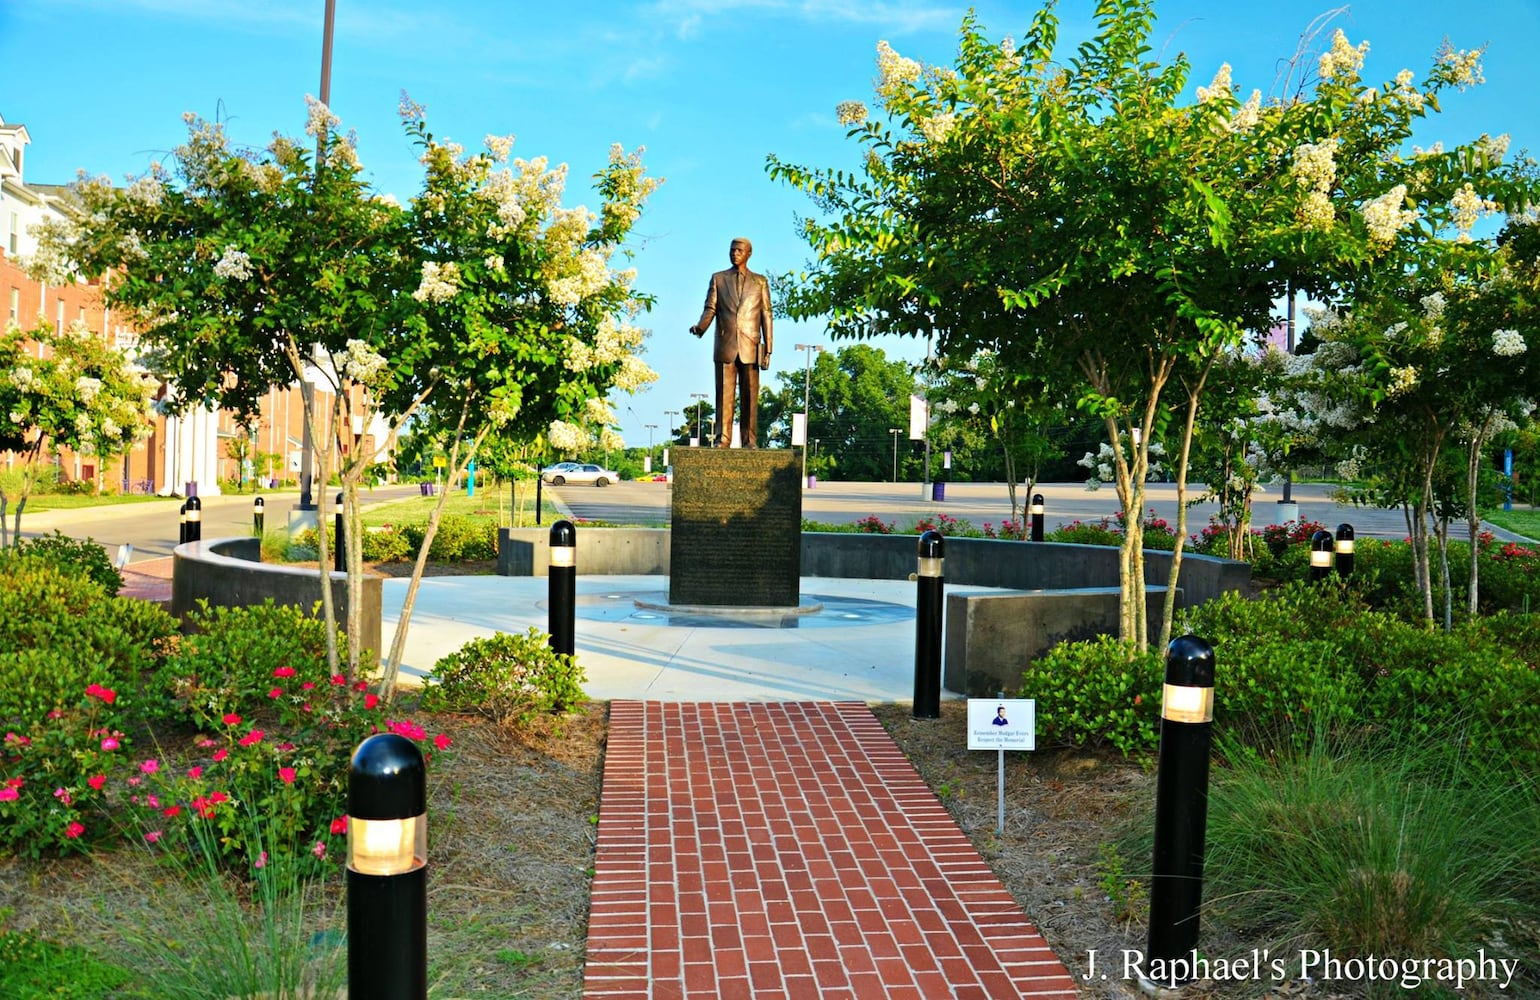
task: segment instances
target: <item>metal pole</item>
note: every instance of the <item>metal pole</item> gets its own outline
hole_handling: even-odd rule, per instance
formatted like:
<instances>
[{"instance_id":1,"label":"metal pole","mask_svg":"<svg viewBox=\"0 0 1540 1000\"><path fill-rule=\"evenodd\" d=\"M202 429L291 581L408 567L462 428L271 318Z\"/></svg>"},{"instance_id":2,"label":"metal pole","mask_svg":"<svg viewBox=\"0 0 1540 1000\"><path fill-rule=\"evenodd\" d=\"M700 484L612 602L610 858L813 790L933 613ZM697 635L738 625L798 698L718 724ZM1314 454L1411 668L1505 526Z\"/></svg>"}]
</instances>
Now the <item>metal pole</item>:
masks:
<instances>
[{"instance_id":1,"label":"metal pole","mask_svg":"<svg viewBox=\"0 0 1540 1000\"><path fill-rule=\"evenodd\" d=\"M897 459L897 442L900 429L894 428L890 428L890 432L893 442L893 461L892 482L896 485Z\"/></svg>"},{"instance_id":2,"label":"metal pole","mask_svg":"<svg viewBox=\"0 0 1540 1000\"><path fill-rule=\"evenodd\" d=\"M187 504L185 500L179 507L179 521L178 544L184 544L188 541L187 514Z\"/></svg>"},{"instance_id":3,"label":"metal pole","mask_svg":"<svg viewBox=\"0 0 1540 1000\"><path fill-rule=\"evenodd\" d=\"M938 531L926 530L918 539L914 697L912 716L916 719L936 719L940 717L942 613L944 546L943 536Z\"/></svg>"},{"instance_id":4,"label":"metal pole","mask_svg":"<svg viewBox=\"0 0 1540 1000\"><path fill-rule=\"evenodd\" d=\"M1352 525L1348 523L1342 523L1337 528L1335 538L1335 570L1338 576L1346 578L1351 576L1354 568L1355 531Z\"/></svg>"},{"instance_id":5,"label":"metal pole","mask_svg":"<svg viewBox=\"0 0 1540 1000\"><path fill-rule=\"evenodd\" d=\"M537 474L535 506L535 525L540 526L542 522L542 505L543 501L542 496L543 474Z\"/></svg>"},{"instance_id":6,"label":"metal pole","mask_svg":"<svg viewBox=\"0 0 1540 1000\"><path fill-rule=\"evenodd\" d=\"M186 499L186 542L196 542L201 540L201 500L194 494Z\"/></svg>"},{"instance_id":7,"label":"metal pole","mask_svg":"<svg viewBox=\"0 0 1540 1000\"><path fill-rule=\"evenodd\" d=\"M413 741L392 732L371 736L360 744L351 758L348 781L348 859L346 876L348 937L348 997L352 1000L427 1000L427 924L426 789L424 757Z\"/></svg>"},{"instance_id":8,"label":"metal pole","mask_svg":"<svg viewBox=\"0 0 1540 1000\"><path fill-rule=\"evenodd\" d=\"M1313 533L1311 543L1309 578L1312 582L1326 579L1331 572L1333 559L1334 541L1332 534L1323 528Z\"/></svg>"},{"instance_id":9,"label":"metal pole","mask_svg":"<svg viewBox=\"0 0 1540 1000\"><path fill-rule=\"evenodd\" d=\"M1031 521L1031 540L1035 542L1042 542L1044 538L1044 499L1042 494L1033 494L1030 507Z\"/></svg>"},{"instance_id":10,"label":"metal pole","mask_svg":"<svg viewBox=\"0 0 1540 1000\"><path fill-rule=\"evenodd\" d=\"M1167 649L1158 770L1153 864L1150 897L1150 920L1147 957L1170 964L1189 955L1197 947L1206 833L1207 794L1213 709L1214 655L1211 646L1201 638L1187 634L1172 641Z\"/></svg>"},{"instance_id":11,"label":"metal pole","mask_svg":"<svg viewBox=\"0 0 1540 1000\"><path fill-rule=\"evenodd\" d=\"M571 521L563 519L552 524L549 534L548 597L549 644L556 653L571 656L575 650L575 607L576 545L575 528Z\"/></svg>"},{"instance_id":12,"label":"metal pole","mask_svg":"<svg viewBox=\"0 0 1540 1000\"><path fill-rule=\"evenodd\" d=\"M336 500L336 511L334 517L334 569L339 572L345 572L346 568L344 533L344 519L343 512L344 494L338 493Z\"/></svg>"},{"instance_id":13,"label":"metal pole","mask_svg":"<svg viewBox=\"0 0 1540 1000\"><path fill-rule=\"evenodd\" d=\"M260 539L263 537L265 528L265 501L263 497L259 496L254 499L253 512L253 534Z\"/></svg>"}]
</instances>

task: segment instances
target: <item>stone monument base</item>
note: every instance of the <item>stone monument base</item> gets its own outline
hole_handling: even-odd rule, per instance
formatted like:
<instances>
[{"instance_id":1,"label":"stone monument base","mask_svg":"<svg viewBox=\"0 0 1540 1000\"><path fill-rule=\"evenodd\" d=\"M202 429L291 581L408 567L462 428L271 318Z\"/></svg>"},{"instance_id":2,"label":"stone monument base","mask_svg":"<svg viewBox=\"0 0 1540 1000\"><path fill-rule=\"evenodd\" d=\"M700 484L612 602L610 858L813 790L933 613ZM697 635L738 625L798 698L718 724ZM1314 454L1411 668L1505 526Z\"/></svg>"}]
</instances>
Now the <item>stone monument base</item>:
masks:
<instances>
[{"instance_id":1,"label":"stone monument base","mask_svg":"<svg viewBox=\"0 0 1540 1000\"><path fill-rule=\"evenodd\" d=\"M800 605L801 546L801 490L798 453L789 449L687 449L674 450L669 605L794 608Z\"/></svg>"}]
</instances>

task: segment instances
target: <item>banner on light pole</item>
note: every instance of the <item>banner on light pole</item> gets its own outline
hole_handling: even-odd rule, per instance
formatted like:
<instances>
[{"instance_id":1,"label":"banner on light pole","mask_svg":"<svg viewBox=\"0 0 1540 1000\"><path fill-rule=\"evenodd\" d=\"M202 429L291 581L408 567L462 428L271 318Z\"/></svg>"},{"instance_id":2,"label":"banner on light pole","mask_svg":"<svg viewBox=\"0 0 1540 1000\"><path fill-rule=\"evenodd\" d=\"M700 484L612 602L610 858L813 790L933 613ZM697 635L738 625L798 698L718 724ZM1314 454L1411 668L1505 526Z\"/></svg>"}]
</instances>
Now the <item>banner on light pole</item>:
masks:
<instances>
[{"instance_id":1,"label":"banner on light pole","mask_svg":"<svg viewBox=\"0 0 1540 1000\"><path fill-rule=\"evenodd\" d=\"M791 444L795 446L806 446L806 414L801 412L792 413Z\"/></svg>"},{"instance_id":2,"label":"banner on light pole","mask_svg":"<svg viewBox=\"0 0 1540 1000\"><path fill-rule=\"evenodd\" d=\"M925 440L928 424L928 411L927 402L923 397L916 394L911 394L909 399L910 405L909 428L909 439L914 440Z\"/></svg>"}]
</instances>

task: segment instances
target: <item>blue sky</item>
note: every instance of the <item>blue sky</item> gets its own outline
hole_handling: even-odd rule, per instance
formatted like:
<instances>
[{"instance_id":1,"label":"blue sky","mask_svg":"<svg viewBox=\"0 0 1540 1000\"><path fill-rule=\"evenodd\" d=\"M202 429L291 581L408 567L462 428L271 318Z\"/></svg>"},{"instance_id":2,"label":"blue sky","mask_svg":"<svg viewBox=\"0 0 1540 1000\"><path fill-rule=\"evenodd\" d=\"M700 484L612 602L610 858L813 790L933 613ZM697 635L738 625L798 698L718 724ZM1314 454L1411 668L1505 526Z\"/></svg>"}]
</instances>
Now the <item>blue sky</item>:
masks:
<instances>
[{"instance_id":1,"label":"blue sky","mask_svg":"<svg viewBox=\"0 0 1540 1000\"><path fill-rule=\"evenodd\" d=\"M405 198L415 192L421 171L395 117L401 90L427 107L431 130L475 148L486 134L516 134L515 155L571 164L566 204L598 204L587 184L613 142L645 147L649 172L666 179L637 228L638 285L657 296L646 357L661 379L644 393L616 401L628 444L647 444L649 424L689 403L690 392L712 392L707 348L685 331L698 316L710 272L724 267L730 238L743 234L754 241L753 269L777 273L802 267L810 253L795 231L795 217L814 210L808 199L767 177L766 154L811 166L855 166L858 151L834 119L838 101L870 98L878 40L923 63L950 64L965 6L938 0L636 0L626 3L463 0L338 0L330 105L359 136L359 153L377 188ZM29 127L28 181L65 182L81 169L119 179L142 171L182 140L184 110L225 120L235 141L262 146L274 130L298 135L305 121L304 96L318 93L324 0L0 0L0 117ZM1420 79L1445 36L1460 49L1486 45L1485 86L1449 97L1415 140L1420 146L1510 132L1514 147L1540 155L1540 105L1527 61L1540 49L1540 0L1497 0L1459 5L1442 0L1369 0L1346 7L1331 23L1371 45L1364 76L1377 82L1410 67ZM1237 92L1272 92L1279 64L1290 56L1311 20L1335 8L1292 0L1165 0L1153 41L1158 57L1185 52L1194 65L1190 86L1206 85L1222 61L1232 63ZM796 342L829 343L821 325L778 322L773 371L802 370ZM1037 4L981 1L974 8L991 36L1022 35ZM1063 0L1059 51L1066 53L1091 30L1092 0ZM892 355L918 359L924 344L896 341L879 344Z\"/></svg>"}]
</instances>

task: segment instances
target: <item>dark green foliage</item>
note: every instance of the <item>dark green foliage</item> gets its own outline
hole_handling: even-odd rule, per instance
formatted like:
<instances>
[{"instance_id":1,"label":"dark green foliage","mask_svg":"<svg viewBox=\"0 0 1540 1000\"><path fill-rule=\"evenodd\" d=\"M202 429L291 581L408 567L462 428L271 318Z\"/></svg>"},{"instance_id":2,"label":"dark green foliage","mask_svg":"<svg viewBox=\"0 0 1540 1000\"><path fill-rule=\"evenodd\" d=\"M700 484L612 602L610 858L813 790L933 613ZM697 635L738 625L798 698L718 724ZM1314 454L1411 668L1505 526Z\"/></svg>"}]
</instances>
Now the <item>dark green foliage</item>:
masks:
<instances>
[{"instance_id":1,"label":"dark green foliage","mask_svg":"<svg viewBox=\"0 0 1540 1000\"><path fill-rule=\"evenodd\" d=\"M10 1000L103 1000L116 995L115 990L130 982L132 977L127 970L104 962L82 948L56 944L43 938L34 932L0 931L0 995Z\"/></svg>"},{"instance_id":2,"label":"dark green foliage","mask_svg":"<svg viewBox=\"0 0 1540 1000\"><path fill-rule=\"evenodd\" d=\"M1086 642L1062 643L1026 667L1019 697L1035 699L1039 740L1048 745L1109 745L1127 753L1153 747L1158 737L1158 711L1164 669L1157 653L1143 653L1107 635Z\"/></svg>"},{"instance_id":3,"label":"dark green foliage","mask_svg":"<svg viewBox=\"0 0 1540 1000\"><path fill-rule=\"evenodd\" d=\"M0 554L0 573L5 573L12 559L37 559L63 570L86 575L99 584L109 595L116 594L122 585L122 578L105 549L92 539L79 540L65 536L56 529L52 535L23 539L16 545Z\"/></svg>"},{"instance_id":4,"label":"dark green foliage","mask_svg":"<svg viewBox=\"0 0 1540 1000\"><path fill-rule=\"evenodd\" d=\"M584 699L584 672L572 657L553 652L545 635L532 627L525 635L498 634L469 641L461 649L436 662L431 680L435 681L424 689L423 706L430 711L476 712L500 721L527 721L537 715L563 712Z\"/></svg>"},{"instance_id":5,"label":"dark green foliage","mask_svg":"<svg viewBox=\"0 0 1540 1000\"><path fill-rule=\"evenodd\" d=\"M494 523L455 515L445 515L440 521L429 550L429 559L436 562L455 562L473 560L492 560L497 558L497 528ZM411 553L419 551L426 532L426 522L403 525L401 532Z\"/></svg>"}]
</instances>

